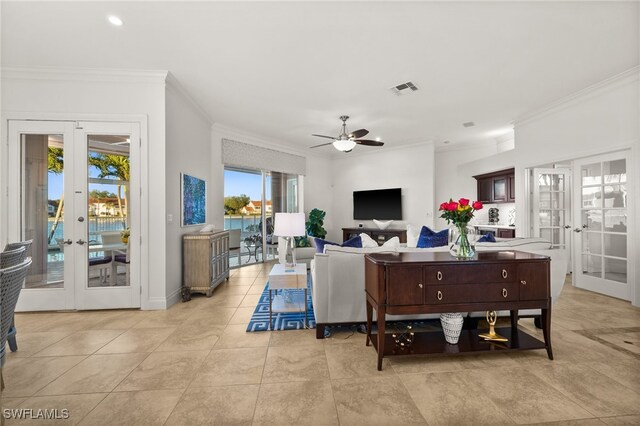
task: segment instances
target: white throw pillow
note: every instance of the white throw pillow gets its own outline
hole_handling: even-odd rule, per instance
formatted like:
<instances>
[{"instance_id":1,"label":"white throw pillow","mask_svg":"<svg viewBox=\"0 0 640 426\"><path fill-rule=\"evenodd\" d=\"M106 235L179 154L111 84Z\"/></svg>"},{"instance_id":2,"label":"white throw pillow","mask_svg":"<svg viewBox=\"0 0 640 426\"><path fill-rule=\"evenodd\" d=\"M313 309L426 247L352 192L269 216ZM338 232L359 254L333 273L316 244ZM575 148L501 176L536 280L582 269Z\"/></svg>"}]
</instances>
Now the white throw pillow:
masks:
<instances>
[{"instance_id":1,"label":"white throw pillow","mask_svg":"<svg viewBox=\"0 0 640 426\"><path fill-rule=\"evenodd\" d=\"M362 247L365 248L373 248L378 247L378 243L366 233L361 233L360 235L362 243Z\"/></svg>"},{"instance_id":2,"label":"white throw pillow","mask_svg":"<svg viewBox=\"0 0 640 426\"><path fill-rule=\"evenodd\" d=\"M397 248L400 246L400 242L399 237L396 236L386 241L382 246L382 247L389 248Z\"/></svg>"},{"instance_id":3,"label":"white throw pillow","mask_svg":"<svg viewBox=\"0 0 640 426\"><path fill-rule=\"evenodd\" d=\"M417 247L417 243L419 238L420 230L415 228L411 224L407 224L406 233L407 231L407 247L413 247L413 248Z\"/></svg>"}]
</instances>

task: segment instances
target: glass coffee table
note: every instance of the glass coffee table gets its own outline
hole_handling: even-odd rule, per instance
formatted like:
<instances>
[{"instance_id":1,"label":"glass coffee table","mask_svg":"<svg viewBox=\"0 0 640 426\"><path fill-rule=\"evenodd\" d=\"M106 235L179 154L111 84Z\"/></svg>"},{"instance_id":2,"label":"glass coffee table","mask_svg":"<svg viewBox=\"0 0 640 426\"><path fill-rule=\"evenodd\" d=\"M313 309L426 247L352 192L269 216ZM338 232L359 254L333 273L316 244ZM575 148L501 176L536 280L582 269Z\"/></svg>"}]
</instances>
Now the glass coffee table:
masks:
<instances>
[{"instance_id":1,"label":"glass coffee table","mask_svg":"<svg viewBox=\"0 0 640 426\"><path fill-rule=\"evenodd\" d=\"M273 331L272 316L273 312L305 312L304 326L308 328L307 287L307 271L305 263L287 264L278 263L274 265L269 275L269 328ZM295 291L290 299L284 295L282 291L278 294L278 290L304 290L304 292ZM273 294L274 290L276 294L274 298Z\"/></svg>"}]
</instances>

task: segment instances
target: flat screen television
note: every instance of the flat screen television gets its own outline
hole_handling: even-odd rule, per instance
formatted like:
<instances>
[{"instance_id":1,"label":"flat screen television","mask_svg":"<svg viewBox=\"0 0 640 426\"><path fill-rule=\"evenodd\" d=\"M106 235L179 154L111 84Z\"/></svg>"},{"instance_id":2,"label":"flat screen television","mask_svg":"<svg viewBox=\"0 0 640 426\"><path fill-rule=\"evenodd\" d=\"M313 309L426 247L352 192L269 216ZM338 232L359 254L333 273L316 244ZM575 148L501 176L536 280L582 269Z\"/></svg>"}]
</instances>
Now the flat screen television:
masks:
<instances>
[{"instance_id":1,"label":"flat screen television","mask_svg":"<svg viewBox=\"0 0 640 426\"><path fill-rule=\"evenodd\" d=\"M361 191L353 191L353 208L355 220L369 220L373 219L384 220L402 220L401 188L386 189Z\"/></svg>"}]
</instances>

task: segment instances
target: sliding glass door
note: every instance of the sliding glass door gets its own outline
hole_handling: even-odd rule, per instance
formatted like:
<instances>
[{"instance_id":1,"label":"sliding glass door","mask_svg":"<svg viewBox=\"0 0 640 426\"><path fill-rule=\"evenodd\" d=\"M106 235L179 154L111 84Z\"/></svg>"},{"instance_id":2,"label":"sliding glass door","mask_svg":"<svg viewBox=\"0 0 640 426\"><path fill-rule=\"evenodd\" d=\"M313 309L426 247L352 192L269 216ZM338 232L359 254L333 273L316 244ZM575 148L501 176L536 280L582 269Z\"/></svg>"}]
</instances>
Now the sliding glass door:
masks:
<instances>
[{"instance_id":1,"label":"sliding glass door","mask_svg":"<svg viewBox=\"0 0 640 426\"><path fill-rule=\"evenodd\" d=\"M298 198L298 176L289 174L271 171L264 171L226 166L224 176L224 189L225 211L224 228L240 235L240 241L238 250L232 250L230 258L230 267L237 267L272 260L277 257L277 238L273 236L273 217L276 212L297 212L299 207Z\"/></svg>"}]
</instances>

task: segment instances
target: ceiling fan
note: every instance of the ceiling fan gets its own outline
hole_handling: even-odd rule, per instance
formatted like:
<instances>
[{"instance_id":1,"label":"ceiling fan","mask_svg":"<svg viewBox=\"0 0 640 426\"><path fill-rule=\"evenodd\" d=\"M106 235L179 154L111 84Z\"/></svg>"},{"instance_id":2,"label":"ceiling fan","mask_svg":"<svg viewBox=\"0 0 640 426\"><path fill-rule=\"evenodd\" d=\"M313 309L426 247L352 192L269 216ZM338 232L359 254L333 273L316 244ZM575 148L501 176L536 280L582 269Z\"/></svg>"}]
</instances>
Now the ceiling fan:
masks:
<instances>
[{"instance_id":1,"label":"ceiling fan","mask_svg":"<svg viewBox=\"0 0 640 426\"><path fill-rule=\"evenodd\" d=\"M365 129L361 129L347 134L346 126L346 122L349 118L349 116L344 115L339 118L343 121L342 128L342 133L336 137L316 134L312 134L312 136L333 139L333 142L313 146L310 148L315 148L332 144L338 150L344 152L350 152L356 145L375 146L383 146L385 143L376 140L358 139L363 137L369 133L369 131Z\"/></svg>"}]
</instances>

